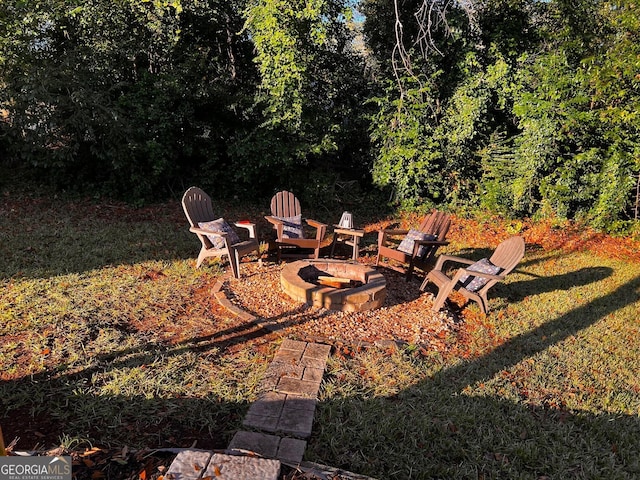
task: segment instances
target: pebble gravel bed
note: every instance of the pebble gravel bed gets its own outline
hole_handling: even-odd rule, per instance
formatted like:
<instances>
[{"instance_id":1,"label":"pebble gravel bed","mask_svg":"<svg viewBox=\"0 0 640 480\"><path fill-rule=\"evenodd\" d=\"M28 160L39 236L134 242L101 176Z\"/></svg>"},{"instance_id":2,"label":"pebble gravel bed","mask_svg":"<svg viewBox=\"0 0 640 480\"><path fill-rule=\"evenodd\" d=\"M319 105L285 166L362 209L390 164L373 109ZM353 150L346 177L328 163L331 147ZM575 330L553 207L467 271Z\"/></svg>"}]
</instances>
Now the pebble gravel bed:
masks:
<instances>
[{"instance_id":1,"label":"pebble gravel bed","mask_svg":"<svg viewBox=\"0 0 640 480\"><path fill-rule=\"evenodd\" d=\"M221 288L233 304L259 318L277 326L283 335L308 340L320 340L353 344L382 344L389 342L434 347L438 347L449 334L457 330L459 323L446 309L436 313L430 310L433 300L433 293L419 291L420 280L416 278L409 282L397 271L386 268L379 268L387 280L387 297L383 306L378 309L360 312L340 312L305 305L293 300L282 291L280 284L281 265L270 262L242 263L242 275L241 279L227 278Z\"/></svg>"}]
</instances>

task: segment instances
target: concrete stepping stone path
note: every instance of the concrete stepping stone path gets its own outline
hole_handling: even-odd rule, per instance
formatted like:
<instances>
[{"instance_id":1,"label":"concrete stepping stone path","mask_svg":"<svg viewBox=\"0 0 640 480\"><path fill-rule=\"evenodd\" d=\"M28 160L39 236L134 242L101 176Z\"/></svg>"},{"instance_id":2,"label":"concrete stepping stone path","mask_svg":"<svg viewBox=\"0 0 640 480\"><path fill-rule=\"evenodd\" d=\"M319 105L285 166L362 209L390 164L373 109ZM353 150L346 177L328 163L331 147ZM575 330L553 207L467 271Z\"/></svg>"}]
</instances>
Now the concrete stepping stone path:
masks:
<instances>
[{"instance_id":1,"label":"concrete stepping stone path","mask_svg":"<svg viewBox=\"0 0 640 480\"><path fill-rule=\"evenodd\" d=\"M188 450L180 452L167 471L167 478L178 480L195 480L200 478L233 479L237 480L252 479L277 480L280 472L280 462L291 464L301 464L307 441L311 434L317 397L331 347L328 345L285 339L267 370L261 385L262 392L257 401L250 406L242 425L249 430L237 432L229 444L228 451L251 452L262 457L230 455L198 450Z\"/></svg>"}]
</instances>

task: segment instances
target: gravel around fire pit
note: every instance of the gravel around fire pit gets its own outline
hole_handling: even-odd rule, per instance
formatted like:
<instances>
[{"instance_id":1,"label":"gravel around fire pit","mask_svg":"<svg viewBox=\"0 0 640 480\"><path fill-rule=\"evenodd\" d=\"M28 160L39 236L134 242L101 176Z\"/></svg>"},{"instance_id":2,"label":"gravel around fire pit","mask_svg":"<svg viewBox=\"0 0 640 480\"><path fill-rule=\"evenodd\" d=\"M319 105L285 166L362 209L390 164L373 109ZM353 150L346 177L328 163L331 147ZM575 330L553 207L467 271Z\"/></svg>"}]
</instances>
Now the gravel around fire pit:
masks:
<instances>
[{"instance_id":1,"label":"gravel around fire pit","mask_svg":"<svg viewBox=\"0 0 640 480\"><path fill-rule=\"evenodd\" d=\"M350 344L375 343L383 345L388 341L438 348L449 334L455 332L459 323L446 309L434 314L430 309L433 301L433 294L429 292L424 293L419 291L420 279L416 278L409 282L398 272L385 268L379 268L387 280L387 297L382 307L364 312L343 312L308 306L295 301L282 291L280 283L280 273L282 266L271 262L251 262L241 264L241 279L227 278L221 287L230 302L251 314L262 319L277 323L277 327L282 335L303 339L332 341Z\"/></svg>"}]
</instances>

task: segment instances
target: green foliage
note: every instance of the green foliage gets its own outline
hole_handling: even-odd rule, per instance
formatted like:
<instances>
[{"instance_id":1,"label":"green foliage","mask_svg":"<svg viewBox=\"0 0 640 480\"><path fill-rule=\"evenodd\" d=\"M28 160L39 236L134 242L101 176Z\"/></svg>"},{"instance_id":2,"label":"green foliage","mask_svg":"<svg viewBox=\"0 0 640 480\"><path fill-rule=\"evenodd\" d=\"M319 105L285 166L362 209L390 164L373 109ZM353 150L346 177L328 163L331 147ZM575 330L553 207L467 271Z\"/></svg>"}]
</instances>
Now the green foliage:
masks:
<instances>
[{"instance_id":1,"label":"green foliage","mask_svg":"<svg viewBox=\"0 0 640 480\"><path fill-rule=\"evenodd\" d=\"M321 0L291 2L283 0L264 0L249 5L246 13L247 19L246 23L258 53L255 59L261 75L261 89L263 90L268 120L275 125L284 124L293 131L301 126L303 105L303 86L310 81L307 77L309 68L314 59L314 47L322 47L327 41L327 32L321 17L325 2Z\"/></svg>"},{"instance_id":2,"label":"green foliage","mask_svg":"<svg viewBox=\"0 0 640 480\"><path fill-rule=\"evenodd\" d=\"M637 22L625 22L619 18L629 14L625 8L612 10L604 3L598 17L600 29L611 32L600 39L596 47L583 46L579 56L575 42L562 39L561 46L522 64L519 95L515 99L514 112L518 117L521 132L515 139L515 158L518 172L511 188L512 208L524 214L551 212L562 218L586 218L595 226L602 227L625 216L634 183L632 178L638 171L637 159L638 150L636 138L638 95L636 74L638 63L635 43L620 40L637 36ZM589 5L585 12L593 12Z\"/></svg>"},{"instance_id":3,"label":"green foliage","mask_svg":"<svg viewBox=\"0 0 640 480\"><path fill-rule=\"evenodd\" d=\"M245 11L246 20L245 27L254 43L257 54L254 59L260 74L260 84L256 94L256 108L261 110L262 117L256 117L256 125L232 147L233 160L240 166L236 172L239 181L247 182L254 178L268 179L271 190L280 187L317 190L300 171L312 171L319 177L327 171L350 178L361 177L368 167L366 136L366 126L363 121L363 105L369 90L363 72L363 59L352 47L352 34L345 19L345 5L342 1L326 0L300 1L262 0L249 3Z\"/></svg>"},{"instance_id":4,"label":"green foliage","mask_svg":"<svg viewBox=\"0 0 640 480\"><path fill-rule=\"evenodd\" d=\"M400 93L376 99L380 113L373 117L371 132L377 149L373 176L378 184L392 188L396 200L412 205L435 200L460 209L480 205L501 213L518 216L549 216L587 221L601 229L628 216L640 167L638 110L640 105L640 25L635 1L534 2L514 0L495 0L475 9L474 28L466 25L461 17L452 14L448 32L436 27L432 41L445 52L446 59L433 54L423 59L410 49L413 71L429 79L428 88L413 86L405 76L398 79ZM384 45L395 41L393 31L380 24L396 17L388 12L389 2L365 2L365 9L378 15L367 27L375 54L392 54ZM416 39L416 30L407 27L405 45ZM403 9L400 20L410 21Z\"/></svg>"},{"instance_id":5,"label":"green foliage","mask_svg":"<svg viewBox=\"0 0 640 480\"><path fill-rule=\"evenodd\" d=\"M373 119L371 136L379 151L373 166L373 179L376 184L383 187L392 186L394 200L407 206L417 202L436 200L444 193L438 172L442 164L442 156L433 138L435 121L434 102L427 85L421 85L405 91L401 98L393 99L395 92L393 84L387 92L387 96L374 99L379 109Z\"/></svg>"},{"instance_id":6,"label":"green foliage","mask_svg":"<svg viewBox=\"0 0 640 480\"><path fill-rule=\"evenodd\" d=\"M219 148L220 137L210 135L239 98L237 84L241 65L252 66L241 38L233 35L242 25L231 9L198 1L183 7L179 1L118 1L93 0L72 5L67 2L26 2L4 7L4 15L13 20L1 34L4 65L2 107L9 111L12 153L31 165L41 168L62 186L78 185L79 180L107 191L132 198L150 197L172 188L172 180L193 174L198 164ZM250 82L252 76L244 74Z\"/></svg>"}]
</instances>

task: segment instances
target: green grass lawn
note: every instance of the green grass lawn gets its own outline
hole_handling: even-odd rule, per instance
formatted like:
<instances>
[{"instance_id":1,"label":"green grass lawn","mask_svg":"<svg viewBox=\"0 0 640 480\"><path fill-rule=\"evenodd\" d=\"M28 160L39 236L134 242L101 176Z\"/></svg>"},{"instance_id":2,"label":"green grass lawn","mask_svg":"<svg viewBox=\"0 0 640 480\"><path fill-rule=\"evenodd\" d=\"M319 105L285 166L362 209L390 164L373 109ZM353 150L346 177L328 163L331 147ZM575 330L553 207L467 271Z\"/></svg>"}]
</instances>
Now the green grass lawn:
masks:
<instances>
[{"instance_id":1,"label":"green grass lawn","mask_svg":"<svg viewBox=\"0 0 640 480\"><path fill-rule=\"evenodd\" d=\"M484 317L474 305L463 310L463 332L454 348L428 351L413 345L398 351L366 349L331 356L305 459L384 479L453 478L539 478L640 478L640 262L632 255L617 255L615 249L593 248L611 239L579 243L582 233L548 229L541 233L523 229L529 250L516 271L490 295L491 312ZM224 448L240 424L281 338L274 334L239 328L213 303L207 290L227 265L208 264L197 271L192 267L200 245L188 230L179 202L133 210L124 206L41 197L16 197L5 192L0 207L0 374L1 424L7 444L18 436L17 451L60 443L70 447L127 445L132 448L170 446ZM491 235L458 218L449 251L479 255L496 245L498 236L519 226L491 223ZM232 207L221 205L220 209L232 219L266 213L256 206ZM340 211L320 219L330 224L338 220Z\"/></svg>"}]
</instances>

